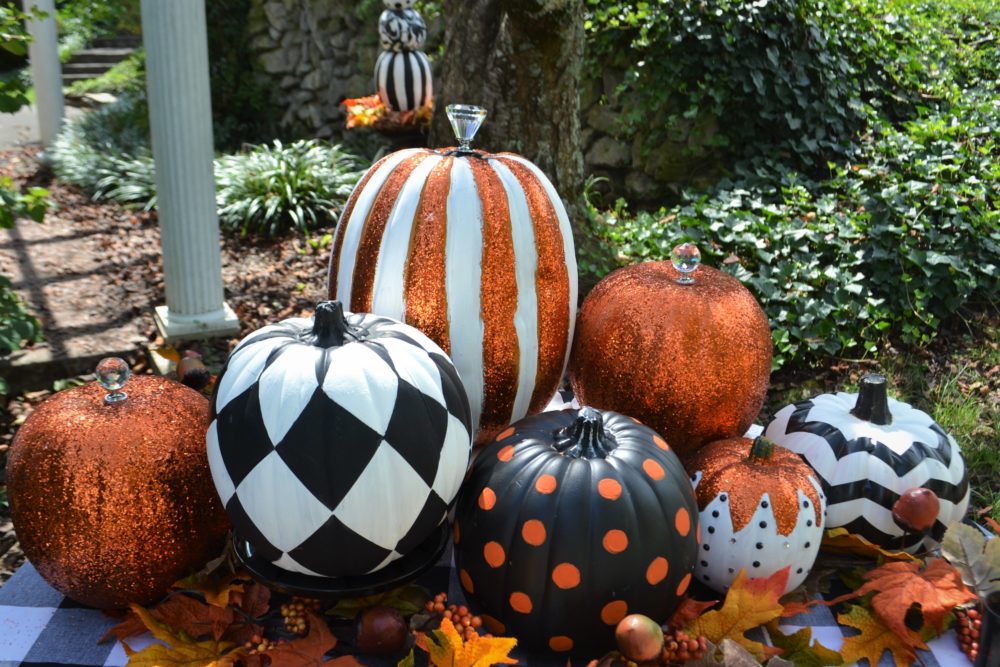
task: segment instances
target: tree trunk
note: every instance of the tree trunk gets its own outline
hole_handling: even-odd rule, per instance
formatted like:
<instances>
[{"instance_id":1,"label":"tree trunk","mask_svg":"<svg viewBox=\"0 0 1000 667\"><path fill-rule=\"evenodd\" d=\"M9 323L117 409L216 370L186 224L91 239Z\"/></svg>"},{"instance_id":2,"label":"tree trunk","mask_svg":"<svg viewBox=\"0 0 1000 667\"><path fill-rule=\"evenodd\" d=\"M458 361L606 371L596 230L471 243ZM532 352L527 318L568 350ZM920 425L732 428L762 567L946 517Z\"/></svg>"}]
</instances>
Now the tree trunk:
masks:
<instances>
[{"instance_id":1,"label":"tree trunk","mask_svg":"<svg viewBox=\"0 0 1000 667\"><path fill-rule=\"evenodd\" d=\"M446 17L444 62L440 81L436 83L435 111L430 142L433 147L451 146L456 143L445 112L447 104L471 104L485 107L489 115L472 146L490 151L512 151L523 155L539 166L552 180L570 212L578 247L588 241L582 231L583 162L580 143L579 96L580 72L584 49L583 0L444 0L442 13Z\"/></svg>"}]
</instances>

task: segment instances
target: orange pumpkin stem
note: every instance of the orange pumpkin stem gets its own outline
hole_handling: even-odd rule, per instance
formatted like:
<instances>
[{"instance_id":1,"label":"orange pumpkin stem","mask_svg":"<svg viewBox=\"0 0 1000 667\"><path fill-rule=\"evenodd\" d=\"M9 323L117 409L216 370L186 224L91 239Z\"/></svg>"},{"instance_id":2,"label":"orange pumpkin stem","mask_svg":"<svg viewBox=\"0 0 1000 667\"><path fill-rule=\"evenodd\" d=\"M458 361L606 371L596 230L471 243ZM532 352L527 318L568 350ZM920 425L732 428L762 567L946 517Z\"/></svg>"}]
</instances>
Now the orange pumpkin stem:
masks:
<instances>
[{"instance_id":1,"label":"orange pumpkin stem","mask_svg":"<svg viewBox=\"0 0 1000 667\"><path fill-rule=\"evenodd\" d=\"M748 458L749 461L762 463L768 461L774 452L775 443L771 440L761 435L753 441Z\"/></svg>"},{"instance_id":2,"label":"orange pumpkin stem","mask_svg":"<svg viewBox=\"0 0 1000 667\"><path fill-rule=\"evenodd\" d=\"M603 416L599 410L586 406L581 408L575 421L572 425L557 432L554 446L557 451L571 458L605 458L614 447L613 442L603 429Z\"/></svg>"}]
</instances>

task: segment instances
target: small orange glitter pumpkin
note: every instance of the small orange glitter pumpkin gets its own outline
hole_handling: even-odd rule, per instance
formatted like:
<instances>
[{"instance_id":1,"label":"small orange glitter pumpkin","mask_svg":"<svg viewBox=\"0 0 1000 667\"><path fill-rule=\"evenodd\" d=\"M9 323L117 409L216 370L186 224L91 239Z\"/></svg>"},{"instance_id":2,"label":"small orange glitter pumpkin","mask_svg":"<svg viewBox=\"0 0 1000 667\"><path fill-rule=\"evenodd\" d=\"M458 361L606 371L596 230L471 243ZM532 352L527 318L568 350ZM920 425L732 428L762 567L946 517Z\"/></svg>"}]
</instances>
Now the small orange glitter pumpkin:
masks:
<instances>
[{"instance_id":1,"label":"small orange glitter pumpkin","mask_svg":"<svg viewBox=\"0 0 1000 667\"><path fill-rule=\"evenodd\" d=\"M229 525L213 486L203 439L209 422L209 401L197 392L165 377L134 376L125 393L120 391L130 372L121 359L106 359L97 367L104 389L97 382L59 392L38 407L19 430L10 451L7 468L12 520L27 558L54 588L80 603L99 608L123 608L130 603L149 604L164 595L173 582L198 569L221 552Z\"/></svg>"},{"instance_id":2,"label":"small orange glitter pumpkin","mask_svg":"<svg viewBox=\"0 0 1000 667\"><path fill-rule=\"evenodd\" d=\"M717 591L724 592L743 568L751 578L765 578L786 567L791 567L785 593L800 585L813 565L819 549L825 521L826 499L810 466L797 455L763 437L752 439L739 437L714 442L701 449L690 465L703 530L696 571L696 578Z\"/></svg>"},{"instance_id":3,"label":"small orange glitter pumpkin","mask_svg":"<svg viewBox=\"0 0 1000 667\"><path fill-rule=\"evenodd\" d=\"M594 288L583 303L578 320L570 364L571 386L580 403L633 416L660 433L683 459L709 441L742 435L757 416L768 388L772 354L771 336L767 318L748 290L734 277L709 267L701 267L692 281L669 261L633 265L613 272Z\"/></svg>"}]
</instances>

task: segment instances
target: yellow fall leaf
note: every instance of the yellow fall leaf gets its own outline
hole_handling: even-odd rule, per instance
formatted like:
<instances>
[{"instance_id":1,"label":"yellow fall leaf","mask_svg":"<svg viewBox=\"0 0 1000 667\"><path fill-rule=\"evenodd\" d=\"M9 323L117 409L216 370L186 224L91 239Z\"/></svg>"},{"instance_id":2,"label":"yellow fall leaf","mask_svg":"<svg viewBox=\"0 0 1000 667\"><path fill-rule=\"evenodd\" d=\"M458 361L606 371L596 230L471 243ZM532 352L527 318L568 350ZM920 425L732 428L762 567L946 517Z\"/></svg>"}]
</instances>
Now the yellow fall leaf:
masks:
<instances>
[{"instance_id":1,"label":"yellow fall leaf","mask_svg":"<svg viewBox=\"0 0 1000 667\"><path fill-rule=\"evenodd\" d=\"M872 667L878 664L885 650L890 650L897 667L907 667L916 661L915 648L927 649L926 644L913 632L910 636L917 641L914 645L899 637L878 617L863 607L857 605L852 607L849 613L838 615L838 623L861 630L861 634L845 638L840 653L846 663L850 663L865 658Z\"/></svg>"},{"instance_id":2,"label":"yellow fall leaf","mask_svg":"<svg viewBox=\"0 0 1000 667\"><path fill-rule=\"evenodd\" d=\"M517 660L509 656L510 651L516 646L517 639L500 637L486 638L477 635L468 641L464 641L449 618L442 619L440 628L431 632L431 637L421 632L417 637L416 645L428 653L431 664L437 667L489 667L496 664L516 664Z\"/></svg>"},{"instance_id":3,"label":"yellow fall leaf","mask_svg":"<svg viewBox=\"0 0 1000 667\"><path fill-rule=\"evenodd\" d=\"M157 620L150 612L138 605L129 606L155 638L168 645L153 644L137 652L132 650L127 644L122 643L126 653L129 657L128 667L226 667L233 664L233 659L240 650L233 651L234 643L209 640L197 642L184 632L175 630Z\"/></svg>"}]
</instances>

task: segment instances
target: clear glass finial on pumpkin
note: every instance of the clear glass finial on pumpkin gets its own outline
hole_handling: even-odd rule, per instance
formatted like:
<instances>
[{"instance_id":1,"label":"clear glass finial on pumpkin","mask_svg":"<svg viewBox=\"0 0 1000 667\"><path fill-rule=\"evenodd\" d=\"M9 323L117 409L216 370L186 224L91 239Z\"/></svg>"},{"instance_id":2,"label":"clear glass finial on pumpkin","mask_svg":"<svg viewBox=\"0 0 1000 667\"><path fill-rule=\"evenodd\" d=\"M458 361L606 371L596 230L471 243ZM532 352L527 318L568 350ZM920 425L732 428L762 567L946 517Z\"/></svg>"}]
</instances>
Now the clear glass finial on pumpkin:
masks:
<instances>
[{"instance_id":1,"label":"clear glass finial on pumpkin","mask_svg":"<svg viewBox=\"0 0 1000 667\"><path fill-rule=\"evenodd\" d=\"M105 402L110 404L122 401L127 398L127 394L121 390L130 378L131 372L128 363L123 359L116 357L109 357L101 360L94 371L98 383L109 392L105 397Z\"/></svg>"},{"instance_id":2,"label":"clear glass finial on pumpkin","mask_svg":"<svg viewBox=\"0 0 1000 667\"><path fill-rule=\"evenodd\" d=\"M455 134L459 142L459 151L471 151L471 143L486 117L488 111L481 106L453 104L446 107L446 112Z\"/></svg>"},{"instance_id":3,"label":"clear glass finial on pumpkin","mask_svg":"<svg viewBox=\"0 0 1000 667\"><path fill-rule=\"evenodd\" d=\"M671 260L674 267L681 273L680 277L676 279L676 283L687 285L694 284L695 280L692 274L697 268L701 260L701 253L697 246L692 243L687 242L678 245L673 248L671 254Z\"/></svg>"}]
</instances>

